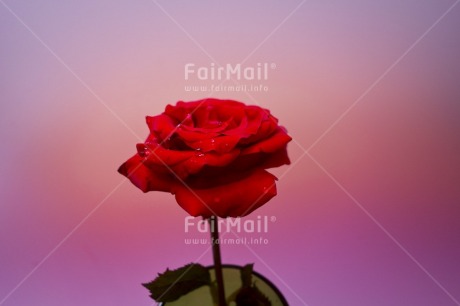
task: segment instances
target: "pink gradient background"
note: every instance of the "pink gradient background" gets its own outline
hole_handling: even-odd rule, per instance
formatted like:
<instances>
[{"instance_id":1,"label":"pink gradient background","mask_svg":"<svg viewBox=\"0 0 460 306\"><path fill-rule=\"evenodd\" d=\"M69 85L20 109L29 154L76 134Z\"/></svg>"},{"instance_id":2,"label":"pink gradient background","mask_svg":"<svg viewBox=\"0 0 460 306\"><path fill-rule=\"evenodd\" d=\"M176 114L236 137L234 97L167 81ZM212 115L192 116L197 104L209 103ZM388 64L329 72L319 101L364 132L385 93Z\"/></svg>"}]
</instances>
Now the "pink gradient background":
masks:
<instances>
[{"instance_id":1,"label":"pink gradient background","mask_svg":"<svg viewBox=\"0 0 460 306\"><path fill-rule=\"evenodd\" d=\"M266 235L269 245L251 246L254 253L244 246L223 246L223 262L235 264L255 263L255 269L273 281L292 305L457 305L460 298L460 34L460 5L456 6L369 91L370 86L456 1L448 0L414 1L307 1L279 27L283 20L302 2L298 1L235 1L231 3L208 1L193 4L183 1L158 2L219 64L238 63L254 50L247 64L262 62L276 63L276 69L269 73L269 93L213 93L214 97L235 99L269 108L297 141L288 147L294 164L272 171L281 177L278 186L279 195L252 215L277 216ZM1 1L0 6L0 245L0 305L153 305L146 290L140 285L168 267L174 268L198 259L208 246L185 246L184 219L186 214L168 193L143 194L115 171L135 150L137 139L121 121L143 139L148 133L143 117L160 113L167 103L200 99L207 94L184 91L184 63L210 66L210 59L153 1ZM99 98L92 94L3 4L7 5ZM320 141L316 140L365 92L365 96ZM354 202L297 144L307 149L314 144L309 153L358 203ZM369 216L374 218L406 251L400 248ZM212 264L209 251L197 261Z\"/></svg>"}]
</instances>

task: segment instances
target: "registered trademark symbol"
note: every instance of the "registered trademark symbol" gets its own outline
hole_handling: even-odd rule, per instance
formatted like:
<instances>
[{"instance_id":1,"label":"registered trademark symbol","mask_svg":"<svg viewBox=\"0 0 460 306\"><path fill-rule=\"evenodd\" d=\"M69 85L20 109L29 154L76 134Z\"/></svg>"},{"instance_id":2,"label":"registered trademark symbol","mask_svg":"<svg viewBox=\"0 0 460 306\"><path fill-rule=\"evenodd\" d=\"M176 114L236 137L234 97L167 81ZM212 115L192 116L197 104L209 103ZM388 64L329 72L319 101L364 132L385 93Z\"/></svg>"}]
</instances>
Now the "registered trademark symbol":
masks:
<instances>
[{"instance_id":1,"label":"registered trademark symbol","mask_svg":"<svg viewBox=\"0 0 460 306\"><path fill-rule=\"evenodd\" d=\"M275 222L276 221L276 217L275 216L271 216L270 220L271 222Z\"/></svg>"},{"instance_id":2,"label":"registered trademark symbol","mask_svg":"<svg viewBox=\"0 0 460 306\"><path fill-rule=\"evenodd\" d=\"M271 63L270 68L272 69L276 69L276 64L275 63ZM276 218L275 217L275 219L276 219Z\"/></svg>"}]
</instances>

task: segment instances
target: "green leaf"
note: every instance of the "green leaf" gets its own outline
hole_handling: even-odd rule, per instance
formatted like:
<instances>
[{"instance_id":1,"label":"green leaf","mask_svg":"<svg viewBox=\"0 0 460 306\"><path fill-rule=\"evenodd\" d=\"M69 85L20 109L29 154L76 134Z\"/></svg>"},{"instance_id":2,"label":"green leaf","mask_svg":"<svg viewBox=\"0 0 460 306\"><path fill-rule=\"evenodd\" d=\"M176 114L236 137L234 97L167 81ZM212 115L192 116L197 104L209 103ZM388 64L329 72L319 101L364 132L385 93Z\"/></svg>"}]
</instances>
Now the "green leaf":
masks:
<instances>
[{"instance_id":1,"label":"green leaf","mask_svg":"<svg viewBox=\"0 0 460 306\"><path fill-rule=\"evenodd\" d=\"M158 302L170 302L178 299L182 296L204 285L209 285L211 281L208 269L199 264L192 264L192 263L175 270L171 270L167 269L164 273L160 274L152 281L148 283L141 284L149 290L152 298Z\"/></svg>"},{"instance_id":2,"label":"green leaf","mask_svg":"<svg viewBox=\"0 0 460 306\"><path fill-rule=\"evenodd\" d=\"M241 268L240 274L242 282L242 287L237 294L235 298L235 303L236 301L237 306L271 306L271 302L255 285L252 281L253 265L255 264L248 264Z\"/></svg>"},{"instance_id":3,"label":"green leaf","mask_svg":"<svg viewBox=\"0 0 460 306\"><path fill-rule=\"evenodd\" d=\"M269 299L255 286L250 286L252 287L246 287L241 289L238 293L235 300L237 306L271 306L271 303Z\"/></svg>"},{"instance_id":4,"label":"green leaf","mask_svg":"<svg viewBox=\"0 0 460 306\"><path fill-rule=\"evenodd\" d=\"M255 264L248 264L243 267L242 267L240 272L241 276L242 286L243 288L252 286L252 281L253 265Z\"/></svg>"}]
</instances>

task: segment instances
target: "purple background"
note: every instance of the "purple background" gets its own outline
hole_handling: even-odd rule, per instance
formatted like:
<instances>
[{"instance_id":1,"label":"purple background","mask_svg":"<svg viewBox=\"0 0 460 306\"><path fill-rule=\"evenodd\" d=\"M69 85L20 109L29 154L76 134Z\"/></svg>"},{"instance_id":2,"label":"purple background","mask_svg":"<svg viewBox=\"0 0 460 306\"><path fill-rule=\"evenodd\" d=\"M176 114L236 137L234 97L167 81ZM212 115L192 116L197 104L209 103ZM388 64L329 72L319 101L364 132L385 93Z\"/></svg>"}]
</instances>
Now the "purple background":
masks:
<instances>
[{"instance_id":1,"label":"purple background","mask_svg":"<svg viewBox=\"0 0 460 306\"><path fill-rule=\"evenodd\" d=\"M193 261L210 264L212 257L207 245L185 245L184 238L207 236L199 233L184 233L185 213L168 193L143 194L116 172L117 167L135 152L135 144L148 135L144 117L161 113L166 104L206 97L230 98L269 108L296 140L288 146L293 164L272 171L280 177L277 197L248 217L276 216L265 236L268 245L222 246L223 261L235 264L255 263L255 269L273 281L293 305L460 305L460 60L460 6L453 0L391 1L202 1L195 3L180 1L0 1L0 244L0 305L153 305L141 284L168 267L174 268ZM184 86L190 84L217 84L213 81L184 81L185 63L208 66L214 60L223 65L240 63L248 56L243 66L271 62L277 65L262 83L270 88L268 92L186 92Z\"/></svg>"}]
</instances>

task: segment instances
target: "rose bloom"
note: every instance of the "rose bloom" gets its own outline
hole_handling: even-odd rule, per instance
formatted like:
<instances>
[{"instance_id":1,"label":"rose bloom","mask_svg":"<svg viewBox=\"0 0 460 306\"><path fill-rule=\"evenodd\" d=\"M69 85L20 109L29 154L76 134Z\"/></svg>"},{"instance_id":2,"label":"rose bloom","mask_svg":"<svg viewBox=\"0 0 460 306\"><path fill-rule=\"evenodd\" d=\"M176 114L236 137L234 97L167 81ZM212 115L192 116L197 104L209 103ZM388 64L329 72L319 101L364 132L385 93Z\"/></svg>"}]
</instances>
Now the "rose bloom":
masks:
<instances>
[{"instance_id":1,"label":"rose bloom","mask_svg":"<svg viewBox=\"0 0 460 306\"><path fill-rule=\"evenodd\" d=\"M275 176L264 170L290 163L287 153L287 143L292 140L284 128L278 125L278 120L266 109L230 100L220 100L210 98L192 102L178 102L175 106L167 105L163 114L146 118L150 133L145 142L137 145L137 153L122 165L118 171L144 192L153 191L163 191L173 193L178 204L191 215L207 217L214 215L222 217L234 217L245 216L264 204L276 195Z\"/></svg>"}]
</instances>

